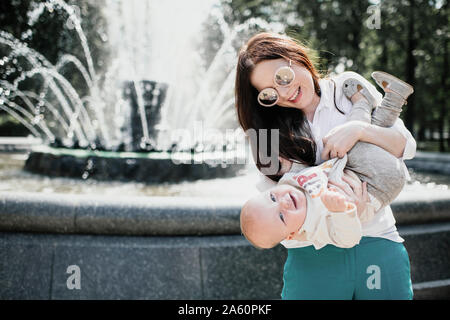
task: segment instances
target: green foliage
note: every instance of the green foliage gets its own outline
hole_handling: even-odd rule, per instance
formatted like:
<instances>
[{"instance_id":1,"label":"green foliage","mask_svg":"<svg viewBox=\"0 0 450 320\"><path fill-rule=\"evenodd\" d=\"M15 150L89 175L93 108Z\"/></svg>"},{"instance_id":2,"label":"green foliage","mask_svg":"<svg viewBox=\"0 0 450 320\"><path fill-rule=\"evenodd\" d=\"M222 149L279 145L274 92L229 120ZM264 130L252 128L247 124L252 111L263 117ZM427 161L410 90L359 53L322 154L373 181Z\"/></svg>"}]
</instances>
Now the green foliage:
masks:
<instances>
[{"instance_id":1,"label":"green foliage","mask_svg":"<svg viewBox=\"0 0 450 320\"><path fill-rule=\"evenodd\" d=\"M46 57L51 63L55 64L64 54L69 53L80 59L80 61L85 61L83 50L80 44L80 40L76 35L75 31L68 21L68 14L62 9L56 6L53 10L44 9L36 21L31 21L28 13L47 1L33 0L4 0L0 2L0 29L10 33L15 37ZM92 55L95 57L96 68L101 70L105 63L104 59L109 55L102 39L106 29L106 22L100 9L104 3L100 0L65 0L68 4L76 7L81 18L82 26L85 31Z\"/></svg>"},{"instance_id":2,"label":"green foliage","mask_svg":"<svg viewBox=\"0 0 450 320\"><path fill-rule=\"evenodd\" d=\"M54 66L64 54L74 55L82 64L87 65L81 41L69 18L69 14L59 6L50 6L39 9L42 4L52 2L37 0L1 0L0 5L0 30L7 32L23 43L43 56ZM81 24L86 36L94 63L94 68L97 74L101 74L108 62L109 56L108 48L105 44L106 22L100 9L104 4L104 0L65 0L67 4L75 8L76 15L81 19ZM0 80L5 80L11 83L20 76L23 71L31 70L32 66L24 58L13 56L11 47L0 44L0 60L5 57L0 63ZM60 71L81 97L87 95L89 90L81 74L76 70L72 64L67 64ZM38 93L42 91L43 81L37 81L33 78L20 82L21 91L32 91ZM13 132L9 129L16 123L9 121L2 123L6 129L1 131ZM4 111L0 110L0 117L9 118Z\"/></svg>"},{"instance_id":3,"label":"green foliage","mask_svg":"<svg viewBox=\"0 0 450 320\"><path fill-rule=\"evenodd\" d=\"M370 80L370 73L375 70L382 70L393 74L412 84L416 88L401 116L417 140L438 139L441 152L450 149L449 132L450 128L449 95L450 90L449 61L449 21L450 17L449 0L384 0L380 1L362 0L220 0L225 20L232 29L255 17L282 25L285 33L296 38L318 52L320 63L319 69L326 73L348 70L356 71ZM30 24L27 12L46 1L36 0L1 0L0 5L0 30L5 30L43 55L53 64L65 53L74 54L80 61L85 62L83 50L76 33L68 27L67 14L60 9L44 11L35 22ZM101 12L104 0L67 0L66 2L79 8L82 22L93 57L96 70L99 74L108 63L108 49L103 40L107 24ZM207 66L224 39L219 25L213 18L205 24L202 37L203 57ZM82 97L87 89L79 73L68 68L64 73ZM379 29L370 29L366 23L373 13L368 10L373 3L377 3L381 13ZM7 71L5 65L0 65L0 79L13 80L20 72L19 68ZM233 43L237 50L247 38L261 29L253 27ZM0 57L9 53L0 45ZM33 87L34 82L24 82L25 86ZM38 93L40 88L33 88Z\"/></svg>"},{"instance_id":4,"label":"green foliage","mask_svg":"<svg viewBox=\"0 0 450 320\"><path fill-rule=\"evenodd\" d=\"M4 115L0 117L0 136L25 136L29 135L29 131L22 125L16 119L9 115Z\"/></svg>"},{"instance_id":5,"label":"green foliage","mask_svg":"<svg viewBox=\"0 0 450 320\"><path fill-rule=\"evenodd\" d=\"M450 12L448 0L383 0L377 5L381 12L379 29L368 27L367 20L372 17L373 11L367 10L375 1L359 0L256 0L252 1L236 0L223 0L223 4L231 14L228 15L228 22L235 25L240 24L251 18L261 17L270 21L285 23L285 33L296 38L318 50L322 63L322 68L330 72L340 72L345 69L357 72L369 79L372 71L381 70L391 73L415 86L415 92L410 98L402 116L405 123L418 140L422 140L436 132L439 137L439 150L444 151L450 149L449 131L450 127L449 101L450 97L449 57L448 41L450 36L449 25Z\"/></svg>"}]
</instances>

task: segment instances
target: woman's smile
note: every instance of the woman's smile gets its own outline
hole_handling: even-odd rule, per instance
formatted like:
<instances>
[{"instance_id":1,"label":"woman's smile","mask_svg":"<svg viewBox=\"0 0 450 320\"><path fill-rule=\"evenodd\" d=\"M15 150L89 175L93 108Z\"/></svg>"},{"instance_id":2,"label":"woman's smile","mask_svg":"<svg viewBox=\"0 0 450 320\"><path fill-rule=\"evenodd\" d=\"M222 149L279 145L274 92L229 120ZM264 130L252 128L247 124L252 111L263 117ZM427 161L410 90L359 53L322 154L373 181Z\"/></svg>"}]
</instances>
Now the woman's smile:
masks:
<instances>
[{"instance_id":1,"label":"woman's smile","mask_svg":"<svg viewBox=\"0 0 450 320\"><path fill-rule=\"evenodd\" d=\"M300 100L301 96L302 96L301 87L298 87L298 88L295 92L288 100L289 102L296 103Z\"/></svg>"}]
</instances>

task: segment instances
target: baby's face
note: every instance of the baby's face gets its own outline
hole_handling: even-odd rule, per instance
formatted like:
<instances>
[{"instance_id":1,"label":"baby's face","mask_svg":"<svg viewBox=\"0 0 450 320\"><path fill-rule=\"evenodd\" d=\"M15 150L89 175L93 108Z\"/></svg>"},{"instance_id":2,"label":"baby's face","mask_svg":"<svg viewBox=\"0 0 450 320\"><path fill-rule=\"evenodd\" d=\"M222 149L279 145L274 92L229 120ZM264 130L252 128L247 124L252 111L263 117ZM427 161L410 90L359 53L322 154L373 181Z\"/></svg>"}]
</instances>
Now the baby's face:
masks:
<instances>
[{"instance_id":1,"label":"baby's face","mask_svg":"<svg viewBox=\"0 0 450 320\"><path fill-rule=\"evenodd\" d=\"M252 241L257 245L264 248L269 248L285 239L291 234L297 232L301 227L306 217L306 198L303 192L289 185L278 185L251 199L244 205L243 214L251 216L251 224L245 227L251 235Z\"/></svg>"}]
</instances>

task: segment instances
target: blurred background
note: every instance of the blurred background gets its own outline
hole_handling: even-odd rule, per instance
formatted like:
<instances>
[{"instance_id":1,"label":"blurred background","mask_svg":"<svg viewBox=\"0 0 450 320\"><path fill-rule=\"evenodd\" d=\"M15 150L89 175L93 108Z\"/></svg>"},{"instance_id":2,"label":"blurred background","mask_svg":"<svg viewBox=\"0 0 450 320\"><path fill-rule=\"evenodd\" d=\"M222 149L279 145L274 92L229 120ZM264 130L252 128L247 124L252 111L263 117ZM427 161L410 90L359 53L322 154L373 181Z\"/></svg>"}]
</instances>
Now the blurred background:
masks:
<instances>
[{"instance_id":1,"label":"blurred background","mask_svg":"<svg viewBox=\"0 0 450 320\"><path fill-rule=\"evenodd\" d=\"M240 153L234 133L240 134L234 104L234 81L238 51L255 32L268 31L288 34L315 50L320 70L324 77L346 71L356 71L371 81L371 71L381 70L391 73L413 85L415 90L400 116L419 143L415 159L405 161L412 178L392 205L401 236L406 240L416 299L448 299L450 294L450 153L449 0L423 0L249 0L0 0L0 299L279 299L286 251L280 246L268 251L255 250L241 235L239 216L242 203L255 193L260 176L252 162L223 161ZM82 273L82 290L71 290L67 285L67 266L79 266ZM178 147L188 159L201 159L185 165L173 162ZM206 156L218 161L210 165ZM252 157L244 151L245 161Z\"/></svg>"},{"instance_id":2,"label":"blurred background","mask_svg":"<svg viewBox=\"0 0 450 320\"><path fill-rule=\"evenodd\" d=\"M382 1L318 1L310 0L294 1L227 1L230 10L229 19L241 21L253 16L260 16L266 19L279 21L286 25L285 32L309 44L318 51L321 60L322 70L338 72L350 70L360 73L370 80L370 73L374 70L383 70L399 77L414 86L415 92L408 100L408 104L401 117L418 142L418 150L448 151L450 147L449 133L450 121L449 88L450 82L449 69L449 24L450 14L448 1L405 0L397 1L386 0ZM377 9L380 14L377 18Z\"/></svg>"},{"instance_id":3,"label":"blurred background","mask_svg":"<svg viewBox=\"0 0 450 320\"><path fill-rule=\"evenodd\" d=\"M324 74L337 73L346 70L356 71L369 79L372 70L383 70L393 74L413 85L416 91L409 99L401 117L418 142L418 150L446 152L450 149L449 130L450 126L449 27L450 10L448 0L392 0L376 1L354 0L291 0L287 1L275 0L222 0L214 3L223 13L226 24L232 29L251 20L260 19L270 24L272 30L286 33L300 40L317 51L320 61L320 69ZM0 29L7 32L44 56L54 65L67 51L83 61L83 48L73 34L75 26L68 22L67 15L61 8L57 7L37 13L38 4L45 2L33 0L2 0L0 4ZM104 0L78 0L66 2L70 5L75 5L92 55L95 69L101 82L114 54L111 50ZM204 15L197 45L205 64L209 64L225 38L220 24L210 11L199 12ZM0 136L26 136L31 132L11 115L0 110ZM0 79L10 81L22 72L19 59L12 61L2 59L0 63ZM79 72L73 72L68 68L64 75L82 96L89 91ZM234 40L233 44L237 50L251 34L262 29L261 23L246 29L244 34ZM35 84L31 80L21 84L30 90ZM5 47L0 45L0 57L6 56ZM177 25L178 34L183 34L183 26ZM167 23L178 23L172 20Z\"/></svg>"}]
</instances>

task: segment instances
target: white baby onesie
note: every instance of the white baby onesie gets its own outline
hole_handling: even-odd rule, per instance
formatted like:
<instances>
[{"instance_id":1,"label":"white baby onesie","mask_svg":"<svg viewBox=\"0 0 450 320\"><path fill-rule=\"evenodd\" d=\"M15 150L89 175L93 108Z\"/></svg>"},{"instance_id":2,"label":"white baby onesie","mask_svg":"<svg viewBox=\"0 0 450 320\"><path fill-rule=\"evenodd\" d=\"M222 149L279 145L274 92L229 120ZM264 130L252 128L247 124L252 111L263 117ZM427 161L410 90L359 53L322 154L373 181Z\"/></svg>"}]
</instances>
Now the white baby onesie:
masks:
<instances>
[{"instance_id":1,"label":"white baby onesie","mask_svg":"<svg viewBox=\"0 0 450 320\"><path fill-rule=\"evenodd\" d=\"M346 211L342 212L330 212L323 203L320 197L323 192L327 190L328 176L335 166L339 166L340 161L336 158L325 162L318 166L308 167L299 171L292 170L284 175L280 180L279 183L292 185L304 191L307 202L306 218L303 225L297 233L290 239L281 241L281 244L288 248L295 247L299 247L299 242L303 245L312 244L317 250L328 244L334 245L338 247L349 248L358 244L362 236L361 222L358 217L356 207L353 203L349 203Z\"/></svg>"}]
</instances>

